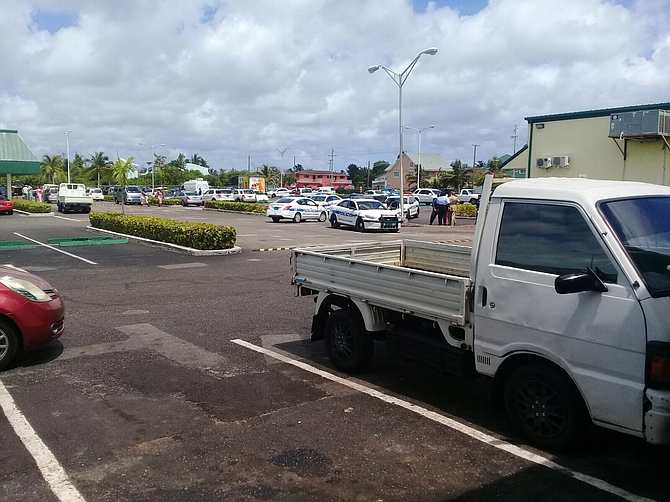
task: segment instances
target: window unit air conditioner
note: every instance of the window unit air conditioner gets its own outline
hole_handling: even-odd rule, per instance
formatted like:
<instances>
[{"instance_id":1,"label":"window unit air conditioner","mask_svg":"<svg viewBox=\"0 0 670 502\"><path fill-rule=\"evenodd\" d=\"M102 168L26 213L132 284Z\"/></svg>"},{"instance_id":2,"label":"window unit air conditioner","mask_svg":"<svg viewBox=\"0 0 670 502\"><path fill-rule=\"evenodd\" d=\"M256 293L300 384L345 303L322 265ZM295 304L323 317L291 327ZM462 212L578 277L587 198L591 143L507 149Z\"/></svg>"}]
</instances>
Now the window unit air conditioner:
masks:
<instances>
[{"instance_id":1,"label":"window unit air conditioner","mask_svg":"<svg viewBox=\"0 0 670 502\"><path fill-rule=\"evenodd\" d=\"M552 158L537 158L536 165L537 168L546 169L552 167Z\"/></svg>"},{"instance_id":2,"label":"window unit air conditioner","mask_svg":"<svg viewBox=\"0 0 670 502\"><path fill-rule=\"evenodd\" d=\"M552 157L552 166L557 167L569 167L570 160L569 156L554 156L556 157Z\"/></svg>"}]
</instances>

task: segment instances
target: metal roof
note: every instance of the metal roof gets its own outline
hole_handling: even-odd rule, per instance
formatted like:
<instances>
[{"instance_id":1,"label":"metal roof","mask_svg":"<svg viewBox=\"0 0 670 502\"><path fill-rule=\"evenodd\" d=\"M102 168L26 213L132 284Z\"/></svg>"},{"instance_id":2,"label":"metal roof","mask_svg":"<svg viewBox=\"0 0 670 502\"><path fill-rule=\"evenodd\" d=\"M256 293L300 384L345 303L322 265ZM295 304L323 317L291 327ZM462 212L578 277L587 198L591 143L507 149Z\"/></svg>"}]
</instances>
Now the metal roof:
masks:
<instances>
[{"instance_id":1,"label":"metal roof","mask_svg":"<svg viewBox=\"0 0 670 502\"><path fill-rule=\"evenodd\" d=\"M453 169L448 162L438 154L426 153L421 153L421 165L422 171L452 171ZM419 163L419 154L416 152L404 152L404 155L410 159L415 165ZM385 170L386 173L392 171L395 166L399 164L397 160L394 164L388 166Z\"/></svg>"},{"instance_id":2,"label":"metal roof","mask_svg":"<svg viewBox=\"0 0 670 502\"><path fill-rule=\"evenodd\" d=\"M40 174L40 162L21 137L17 130L9 129L0 129L0 174L14 174L18 175L29 174Z\"/></svg>"},{"instance_id":3,"label":"metal roof","mask_svg":"<svg viewBox=\"0 0 670 502\"><path fill-rule=\"evenodd\" d=\"M612 108L598 109L583 111L544 115L524 117L531 124L541 122L545 122L576 119L600 117L618 113L637 111L661 109L670 110L670 102L660 103Z\"/></svg>"}]
</instances>

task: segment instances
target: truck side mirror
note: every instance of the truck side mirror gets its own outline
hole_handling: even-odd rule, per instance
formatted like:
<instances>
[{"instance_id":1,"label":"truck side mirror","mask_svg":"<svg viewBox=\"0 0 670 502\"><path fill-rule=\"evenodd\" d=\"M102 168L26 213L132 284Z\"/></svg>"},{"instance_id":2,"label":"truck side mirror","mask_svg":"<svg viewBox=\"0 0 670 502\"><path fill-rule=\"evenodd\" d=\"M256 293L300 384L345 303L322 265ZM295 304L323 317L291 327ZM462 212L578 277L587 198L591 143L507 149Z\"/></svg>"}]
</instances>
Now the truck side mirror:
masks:
<instances>
[{"instance_id":1,"label":"truck side mirror","mask_svg":"<svg viewBox=\"0 0 670 502\"><path fill-rule=\"evenodd\" d=\"M567 294L590 291L604 292L609 291L607 287L593 270L589 267L585 272L567 274L559 276L555 279L555 289L558 294Z\"/></svg>"}]
</instances>

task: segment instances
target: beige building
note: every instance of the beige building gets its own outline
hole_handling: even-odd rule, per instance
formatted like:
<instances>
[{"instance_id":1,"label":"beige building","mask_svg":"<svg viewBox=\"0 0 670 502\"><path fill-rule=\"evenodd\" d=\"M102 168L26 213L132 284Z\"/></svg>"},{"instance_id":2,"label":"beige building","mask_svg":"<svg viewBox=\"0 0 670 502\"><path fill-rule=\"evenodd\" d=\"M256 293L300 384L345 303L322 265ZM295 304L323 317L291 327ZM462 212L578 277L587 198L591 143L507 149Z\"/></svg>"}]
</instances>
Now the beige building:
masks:
<instances>
[{"instance_id":1,"label":"beige building","mask_svg":"<svg viewBox=\"0 0 670 502\"><path fill-rule=\"evenodd\" d=\"M509 174L523 173L528 177L582 177L601 179L640 181L670 186L670 102L654 104L549 115L528 117L528 144L501 166Z\"/></svg>"},{"instance_id":2,"label":"beige building","mask_svg":"<svg viewBox=\"0 0 670 502\"><path fill-rule=\"evenodd\" d=\"M452 169L447 161L438 154L421 153L421 182L423 186L425 180L434 180L439 172L444 171L450 172ZM402 159L402 164L404 175L416 176L419 162L419 154L414 152L404 152ZM400 189L400 161L396 161L394 164L387 167L385 171L386 179L386 188ZM405 178L404 183L404 189L415 188L416 182L409 183Z\"/></svg>"}]
</instances>

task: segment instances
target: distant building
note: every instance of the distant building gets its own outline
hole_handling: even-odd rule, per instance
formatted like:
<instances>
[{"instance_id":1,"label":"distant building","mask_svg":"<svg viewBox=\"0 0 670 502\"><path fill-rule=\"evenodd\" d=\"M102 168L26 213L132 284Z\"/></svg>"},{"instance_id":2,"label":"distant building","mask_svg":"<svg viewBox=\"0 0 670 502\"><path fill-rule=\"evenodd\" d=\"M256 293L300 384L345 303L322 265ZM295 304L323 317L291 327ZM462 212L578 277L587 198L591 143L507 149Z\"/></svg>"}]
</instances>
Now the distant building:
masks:
<instances>
[{"instance_id":1,"label":"distant building","mask_svg":"<svg viewBox=\"0 0 670 502\"><path fill-rule=\"evenodd\" d=\"M375 177L371 183L372 188L377 189L379 189L386 188L387 184L387 176L386 174L382 174L382 175Z\"/></svg>"},{"instance_id":2,"label":"distant building","mask_svg":"<svg viewBox=\"0 0 670 502\"><path fill-rule=\"evenodd\" d=\"M295 173L296 179L296 188L317 188L323 186L331 186L335 188L353 188L351 181L346 173L331 172L327 170L303 170Z\"/></svg>"},{"instance_id":3,"label":"distant building","mask_svg":"<svg viewBox=\"0 0 670 502\"><path fill-rule=\"evenodd\" d=\"M192 170L199 171L201 175L205 176L209 174L209 168L201 166L196 164L190 163L185 163L185 170Z\"/></svg>"},{"instance_id":4,"label":"distant building","mask_svg":"<svg viewBox=\"0 0 670 502\"><path fill-rule=\"evenodd\" d=\"M528 117L528 144L507 161L502 167L505 172L524 173L526 177L583 177L595 179L637 181L666 185L670 185L670 159L667 153L670 149L670 102Z\"/></svg>"},{"instance_id":5,"label":"distant building","mask_svg":"<svg viewBox=\"0 0 670 502\"><path fill-rule=\"evenodd\" d=\"M423 185L423 181L434 180L440 172L451 172L452 169L447 161L438 154L421 153L421 179ZM417 166L419 162L419 154L412 152L403 152L402 164L404 175L416 176ZM400 189L400 162L398 159L394 164L386 168L385 172L387 179L387 188ZM410 188L406 178L404 182L404 188ZM411 185L414 187L415 183Z\"/></svg>"}]
</instances>

